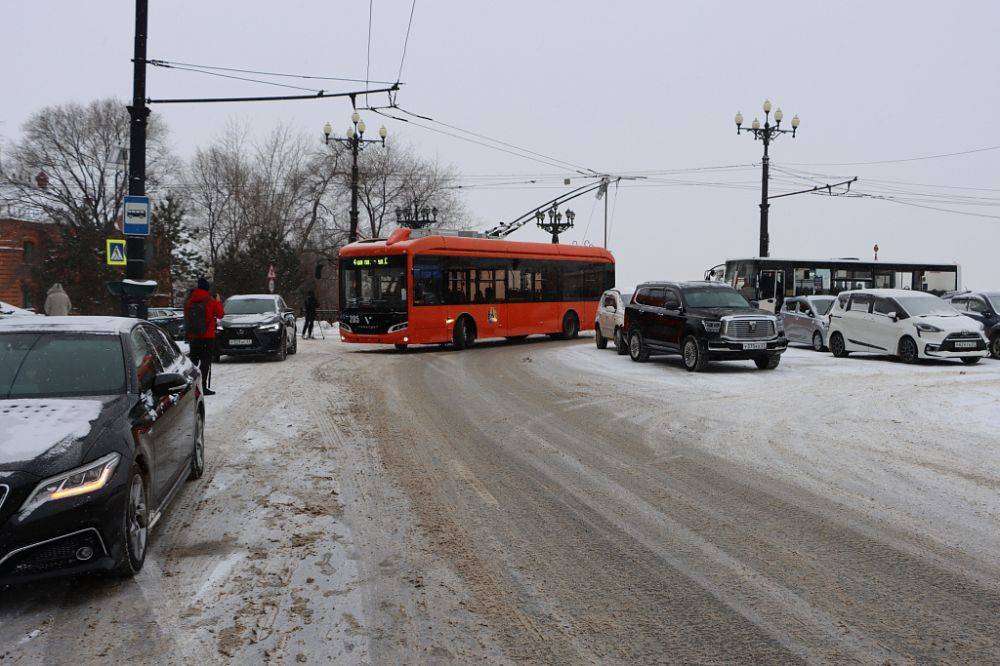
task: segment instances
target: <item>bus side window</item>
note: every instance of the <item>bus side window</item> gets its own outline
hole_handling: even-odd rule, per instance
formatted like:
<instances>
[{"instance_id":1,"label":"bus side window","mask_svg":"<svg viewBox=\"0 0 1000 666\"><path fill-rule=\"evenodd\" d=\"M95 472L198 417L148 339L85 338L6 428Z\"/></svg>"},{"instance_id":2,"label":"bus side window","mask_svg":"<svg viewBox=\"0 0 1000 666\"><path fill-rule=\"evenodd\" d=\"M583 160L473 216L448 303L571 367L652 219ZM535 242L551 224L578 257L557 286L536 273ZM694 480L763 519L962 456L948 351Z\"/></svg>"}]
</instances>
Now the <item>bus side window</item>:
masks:
<instances>
[{"instance_id":1,"label":"bus side window","mask_svg":"<svg viewBox=\"0 0 1000 666\"><path fill-rule=\"evenodd\" d=\"M442 294L442 275L441 260L435 257L414 257L413 271L414 305L438 305L443 303Z\"/></svg>"}]
</instances>

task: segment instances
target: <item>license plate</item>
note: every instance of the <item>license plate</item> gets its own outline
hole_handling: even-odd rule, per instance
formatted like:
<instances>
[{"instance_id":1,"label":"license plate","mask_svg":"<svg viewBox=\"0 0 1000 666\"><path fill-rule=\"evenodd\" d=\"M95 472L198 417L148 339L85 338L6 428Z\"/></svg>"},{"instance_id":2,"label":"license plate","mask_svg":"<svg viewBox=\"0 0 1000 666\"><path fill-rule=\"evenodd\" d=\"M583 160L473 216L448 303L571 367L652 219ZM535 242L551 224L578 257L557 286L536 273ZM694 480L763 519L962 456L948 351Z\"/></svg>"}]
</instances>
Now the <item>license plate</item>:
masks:
<instances>
[{"instance_id":1,"label":"license plate","mask_svg":"<svg viewBox=\"0 0 1000 666\"><path fill-rule=\"evenodd\" d=\"M766 343L762 342L754 342L752 343L743 343L742 347L744 351L745 350L759 350L766 349Z\"/></svg>"},{"instance_id":2,"label":"license plate","mask_svg":"<svg viewBox=\"0 0 1000 666\"><path fill-rule=\"evenodd\" d=\"M978 342L974 341L957 341L954 343L956 348L975 348L978 346Z\"/></svg>"},{"instance_id":3,"label":"license plate","mask_svg":"<svg viewBox=\"0 0 1000 666\"><path fill-rule=\"evenodd\" d=\"M230 340L229 344L233 346L248 346L253 344L253 341L248 339L233 339L235 340Z\"/></svg>"}]
</instances>

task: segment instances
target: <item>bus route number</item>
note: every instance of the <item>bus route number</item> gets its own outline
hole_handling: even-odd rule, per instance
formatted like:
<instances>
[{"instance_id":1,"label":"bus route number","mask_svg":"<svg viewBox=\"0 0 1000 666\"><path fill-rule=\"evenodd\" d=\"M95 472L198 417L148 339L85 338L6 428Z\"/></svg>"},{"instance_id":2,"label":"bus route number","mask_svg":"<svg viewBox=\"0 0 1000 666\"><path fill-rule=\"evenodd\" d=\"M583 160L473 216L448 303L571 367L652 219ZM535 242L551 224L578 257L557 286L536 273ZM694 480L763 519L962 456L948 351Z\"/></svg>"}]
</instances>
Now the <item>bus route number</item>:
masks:
<instances>
[{"instance_id":1,"label":"bus route number","mask_svg":"<svg viewBox=\"0 0 1000 666\"><path fill-rule=\"evenodd\" d=\"M378 257L376 258L356 258L352 260L352 266L355 267L388 266L389 264L389 257Z\"/></svg>"}]
</instances>

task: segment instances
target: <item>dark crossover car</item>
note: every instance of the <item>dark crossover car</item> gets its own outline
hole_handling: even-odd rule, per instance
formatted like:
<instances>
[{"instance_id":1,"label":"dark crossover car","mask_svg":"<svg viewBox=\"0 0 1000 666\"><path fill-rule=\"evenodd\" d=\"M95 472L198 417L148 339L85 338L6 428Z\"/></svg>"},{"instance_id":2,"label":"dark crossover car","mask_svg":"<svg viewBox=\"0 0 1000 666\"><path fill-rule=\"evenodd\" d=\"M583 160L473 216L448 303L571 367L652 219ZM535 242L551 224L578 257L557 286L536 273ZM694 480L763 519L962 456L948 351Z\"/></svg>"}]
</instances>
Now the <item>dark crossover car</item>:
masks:
<instances>
[{"instance_id":1,"label":"dark crossover car","mask_svg":"<svg viewBox=\"0 0 1000 666\"><path fill-rule=\"evenodd\" d=\"M185 336L184 314L183 309L177 308L149 308L148 312L147 321L155 324L163 329L175 340L183 340Z\"/></svg>"},{"instance_id":2,"label":"dark crossover car","mask_svg":"<svg viewBox=\"0 0 1000 666\"><path fill-rule=\"evenodd\" d=\"M625 310L624 325L629 354L633 361L644 362L653 354L681 354L686 370L702 371L710 360L753 360L759 369L775 369L788 343L779 319L770 313L753 307L739 292L727 285L708 282L650 282L639 285Z\"/></svg>"},{"instance_id":3,"label":"dark crossover car","mask_svg":"<svg viewBox=\"0 0 1000 666\"><path fill-rule=\"evenodd\" d=\"M296 318L281 296L270 294L259 295L238 295L228 298L224 304L225 317L217 323L216 336L218 356L271 356L283 361L288 354L295 354L297 349Z\"/></svg>"},{"instance_id":4,"label":"dark crossover car","mask_svg":"<svg viewBox=\"0 0 1000 666\"><path fill-rule=\"evenodd\" d=\"M204 469L204 409L198 371L162 330L141 320L120 318L63 317L25 318L0 321L0 585L55 575L100 570L131 576L143 567L150 532L185 481L201 477Z\"/></svg>"},{"instance_id":5,"label":"dark crossover car","mask_svg":"<svg viewBox=\"0 0 1000 666\"><path fill-rule=\"evenodd\" d=\"M986 335L989 340L989 353L995 359L1000 359L1000 292L967 291L944 297L959 312L982 323Z\"/></svg>"}]
</instances>

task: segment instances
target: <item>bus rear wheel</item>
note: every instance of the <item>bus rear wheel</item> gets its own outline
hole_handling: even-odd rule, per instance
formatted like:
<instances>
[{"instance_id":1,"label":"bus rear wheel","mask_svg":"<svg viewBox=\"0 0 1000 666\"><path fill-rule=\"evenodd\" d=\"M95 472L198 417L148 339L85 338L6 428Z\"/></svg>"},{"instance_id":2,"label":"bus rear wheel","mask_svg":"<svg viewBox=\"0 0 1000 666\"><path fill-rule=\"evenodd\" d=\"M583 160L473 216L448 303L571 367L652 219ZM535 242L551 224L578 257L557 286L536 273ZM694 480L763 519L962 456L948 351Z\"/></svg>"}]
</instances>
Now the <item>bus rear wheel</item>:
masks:
<instances>
[{"instance_id":1,"label":"bus rear wheel","mask_svg":"<svg viewBox=\"0 0 1000 666\"><path fill-rule=\"evenodd\" d=\"M569 310L564 316L561 330L557 337L560 339L567 340L576 338L579 332L579 320L575 312Z\"/></svg>"},{"instance_id":2,"label":"bus rear wheel","mask_svg":"<svg viewBox=\"0 0 1000 666\"><path fill-rule=\"evenodd\" d=\"M461 316L456 322L453 331L453 345L456 350L463 350L473 345L475 340L475 330L474 325L468 316Z\"/></svg>"}]
</instances>

